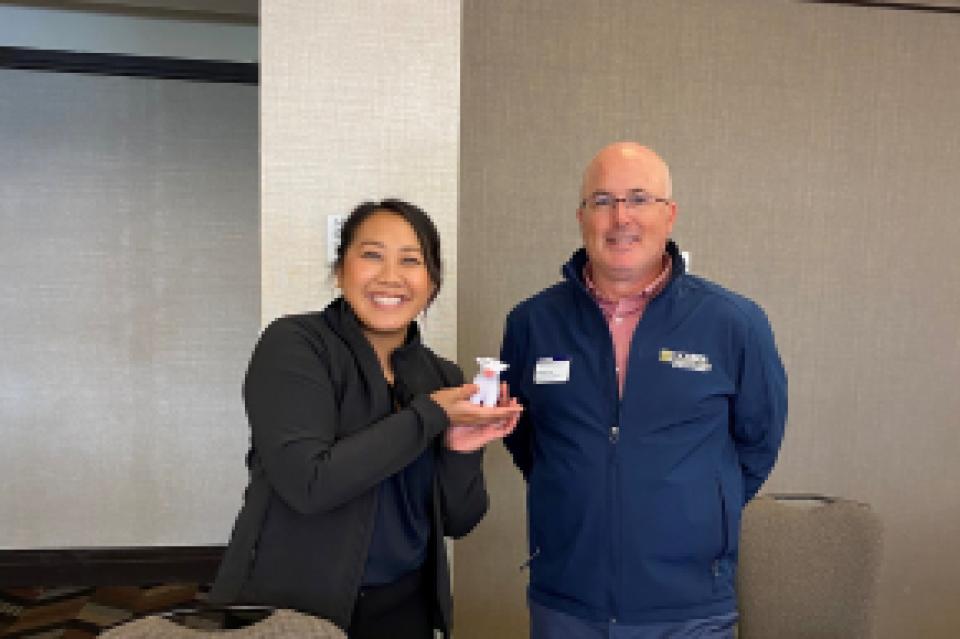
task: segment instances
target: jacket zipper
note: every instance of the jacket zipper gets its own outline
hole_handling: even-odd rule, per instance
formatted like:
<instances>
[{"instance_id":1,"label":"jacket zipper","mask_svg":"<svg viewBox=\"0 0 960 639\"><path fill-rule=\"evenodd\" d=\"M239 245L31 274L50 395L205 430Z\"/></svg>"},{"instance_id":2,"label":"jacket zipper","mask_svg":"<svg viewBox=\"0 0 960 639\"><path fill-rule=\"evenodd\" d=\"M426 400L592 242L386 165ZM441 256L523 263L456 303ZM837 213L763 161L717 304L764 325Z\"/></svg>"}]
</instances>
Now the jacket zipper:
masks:
<instances>
[{"instance_id":1,"label":"jacket zipper","mask_svg":"<svg viewBox=\"0 0 960 639\"><path fill-rule=\"evenodd\" d=\"M616 352L609 326L601 310L591 296L582 282L573 273L570 279L579 285L581 293L588 299L595 310L608 337L609 351L613 358L612 368L614 404L616 408L615 422L610 426L608 437L610 443L609 470L610 489L608 493L608 515L610 523L610 550L609 554L610 566L610 582L608 586L608 603L610 615L609 622L613 624L617 623L617 594L621 579L621 563L618 559L618 554L622 552L622 528L620 518L620 488L617 449L621 435L622 405L616 368ZM538 546L533 555L521 566L521 570L530 564L540 551ZM674 277L664 289L673 284ZM631 352L634 347L633 339L631 339ZM645 318L641 316L640 323Z\"/></svg>"},{"instance_id":2,"label":"jacket zipper","mask_svg":"<svg viewBox=\"0 0 960 639\"><path fill-rule=\"evenodd\" d=\"M611 369L616 410L615 421L611 426L609 435L610 447L610 465L611 497L612 501L610 510L611 532L610 560L609 609L610 615L609 622L613 624L617 623L618 607L618 594L621 582L620 576L622 563L619 559L622 552L622 538L620 484L618 457L618 448L621 435L622 399L619 392L619 382L616 369L616 357L615 346L609 332L609 328L604 321L610 343L610 352L613 357L613 365Z\"/></svg>"}]
</instances>

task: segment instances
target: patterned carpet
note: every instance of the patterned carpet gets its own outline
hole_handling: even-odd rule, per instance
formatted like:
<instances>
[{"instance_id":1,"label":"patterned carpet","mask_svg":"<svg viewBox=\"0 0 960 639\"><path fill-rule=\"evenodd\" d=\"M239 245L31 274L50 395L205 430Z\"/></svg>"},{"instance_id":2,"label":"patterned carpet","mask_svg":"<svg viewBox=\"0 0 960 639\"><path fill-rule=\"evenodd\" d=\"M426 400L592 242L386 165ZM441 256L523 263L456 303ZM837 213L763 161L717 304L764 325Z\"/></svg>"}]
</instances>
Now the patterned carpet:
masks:
<instances>
[{"instance_id":1,"label":"patterned carpet","mask_svg":"<svg viewBox=\"0 0 960 639\"><path fill-rule=\"evenodd\" d=\"M115 625L147 614L194 608L204 602L208 587L195 584L161 584L147 587L121 586L74 588L47 588L39 587L0 589L0 638L37 639L89 639ZM203 616L182 616L183 624L201 628L218 628L218 622Z\"/></svg>"}]
</instances>

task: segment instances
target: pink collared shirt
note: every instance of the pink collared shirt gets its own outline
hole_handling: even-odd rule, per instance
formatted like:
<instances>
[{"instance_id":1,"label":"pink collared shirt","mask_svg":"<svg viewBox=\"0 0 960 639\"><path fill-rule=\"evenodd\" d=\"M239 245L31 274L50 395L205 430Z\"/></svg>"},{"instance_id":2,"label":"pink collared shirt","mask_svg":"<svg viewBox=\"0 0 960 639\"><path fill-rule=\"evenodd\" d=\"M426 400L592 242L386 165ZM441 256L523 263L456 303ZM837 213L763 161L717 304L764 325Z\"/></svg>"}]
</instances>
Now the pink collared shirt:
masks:
<instances>
[{"instance_id":1,"label":"pink collared shirt","mask_svg":"<svg viewBox=\"0 0 960 639\"><path fill-rule=\"evenodd\" d=\"M669 254L663 256L663 268L658 277L639 293L616 301L603 298L592 279L592 271L589 260L584 268L583 275L587 289L599 306L608 324L614 346L617 376L620 396L622 397L632 336L641 317L648 303L661 292L669 280L672 269L672 263Z\"/></svg>"}]
</instances>

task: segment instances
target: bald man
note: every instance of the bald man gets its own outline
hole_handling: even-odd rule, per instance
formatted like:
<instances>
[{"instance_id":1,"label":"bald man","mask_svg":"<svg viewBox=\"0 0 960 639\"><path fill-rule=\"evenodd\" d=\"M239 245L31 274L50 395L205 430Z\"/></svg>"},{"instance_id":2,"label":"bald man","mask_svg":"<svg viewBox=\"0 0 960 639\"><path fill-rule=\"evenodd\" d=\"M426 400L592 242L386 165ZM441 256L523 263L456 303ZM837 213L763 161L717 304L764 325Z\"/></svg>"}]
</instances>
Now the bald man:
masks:
<instances>
[{"instance_id":1,"label":"bald man","mask_svg":"<svg viewBox=\"0 0 960 639\"><path fill-rule=\"evenodd\" d=\"M734 585L741 511L772 471L782 439L786 415L786 377L767 318L758 304L687 272L671 234L677 214L668 166L652 149L622 141L602 149L585 169L576 215L584 244L562 268L563 281L520 303L508 316L500 358L511 366L503 376L526 409L516 430L505 442L528 485L529 600L532 639L651 639L732 638L737 617Z\"/></svg>"}]
</instances>

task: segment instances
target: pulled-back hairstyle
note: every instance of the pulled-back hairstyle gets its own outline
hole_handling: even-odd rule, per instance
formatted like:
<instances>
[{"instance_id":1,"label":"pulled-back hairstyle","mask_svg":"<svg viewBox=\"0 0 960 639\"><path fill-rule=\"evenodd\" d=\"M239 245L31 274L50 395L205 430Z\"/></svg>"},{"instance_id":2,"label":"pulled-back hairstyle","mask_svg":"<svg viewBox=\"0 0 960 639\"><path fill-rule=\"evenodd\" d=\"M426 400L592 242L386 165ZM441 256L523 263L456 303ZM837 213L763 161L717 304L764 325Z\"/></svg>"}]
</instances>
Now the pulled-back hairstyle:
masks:
<instances>
[{"instance_id":1,"label":"pulled-back hairstyle","mask_svg":"<svg viewBox=\"0 0 960 639\"><path fill-rule=\"evenodd\" d=\"M355 238L357 230L366 219L375 213L384 212L398 215L411 225L416 235L428 274L434 289L429 301L433 301L438 293L442 283L442 264L440 254L440 239L436 226L427 214L414 204L398 199L385 199L379 202L365 201L352 210L341 228L340 243L337 249L336 258L332 268L335 274L343 267L345 254Z\"/></svg>"}]
</instances>

